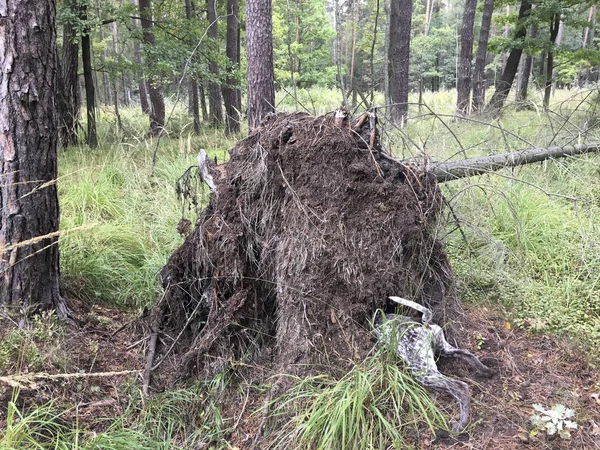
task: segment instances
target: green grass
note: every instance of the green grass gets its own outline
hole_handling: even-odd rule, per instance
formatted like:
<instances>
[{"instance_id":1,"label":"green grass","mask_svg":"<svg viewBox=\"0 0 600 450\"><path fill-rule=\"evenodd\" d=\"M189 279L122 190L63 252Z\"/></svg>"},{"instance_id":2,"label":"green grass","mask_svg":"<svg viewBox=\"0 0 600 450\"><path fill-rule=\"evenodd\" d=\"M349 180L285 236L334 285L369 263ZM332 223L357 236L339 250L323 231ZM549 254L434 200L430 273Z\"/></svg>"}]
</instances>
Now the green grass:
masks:
<instances>
[{"instance_id":1,"label":"green grass","mask_svg":"<svg viewBox=\"0 0 600 450\"><path fill-rule=\"evenodd\" d=\"M182 135L178 138L162 138L158 149L154 174L152 168L152 159L156 144L156 139L128 142L109 143L108 139L99 139L102 145L94 150L84 147L70 148L59 155L60 174L59 191L61 211L61 229L66 230L82 227L82 231L66 234L61 240L61 268L64 286L73 295L81 299L129 308L144 307L152 304L158 293L158 273L171 254L183 241L176 231L176 225L183 216L193 221L196 215L195 209L184 209L176 196L174 187L177 179L188 167L195 164L198 150L203 147L223 161L233 141L225 138L222 131L207 129L199 136ZM137 110L122 110L121 115L133 124L144 123ZM206 201L209 192L200 189L201 201ZM104 123L99 134L105 136L104 128L111 123Z\"/></svg>"},{"instance_id":2,"label":"green grass","mask_svg":"<svg viewBox=\"0 0 600 450\"><path fill-rule=\"evenodd\" d=\"M91 431L79 428L77 407L65 408L53 402L23 410L17 406L19 393L15 390L11 399L7 406L6 425L0 429L0 450L7 450L149 450L187 450L193 448L209 448L217 450L229 448L223 436L228 430L220 416L218 395L209 387L198 384L192 388L176 390L163 393L143 402L139 394L132 394L130 403L121 417L117 419L111 419L108 426L102 427L102 418L98 422L97 427L105 428L105 431ZM75 421L68 417L75 415Z\"/></svg>"},{"instance_id":3,"label":"green grass","mask_svg":"<svg viewBox=\"0 0 600 450\"><path fill-rule=\"evenodd\" d=\"M447 429L444 417L427 393L413 378L397 365L399 360L390 352L383 350L357 364L339 380L325 374L302 379L293 378L295 385L281 398L276 400L275 415L280 414L284 417L293 411L292 416L282 428L276 437L276 448L320 449L346 449L350 450L391 448L398 449L411 448L406 440L407 436L425 427L433 433L437 429Z\"/></svg>"}]
</instances>

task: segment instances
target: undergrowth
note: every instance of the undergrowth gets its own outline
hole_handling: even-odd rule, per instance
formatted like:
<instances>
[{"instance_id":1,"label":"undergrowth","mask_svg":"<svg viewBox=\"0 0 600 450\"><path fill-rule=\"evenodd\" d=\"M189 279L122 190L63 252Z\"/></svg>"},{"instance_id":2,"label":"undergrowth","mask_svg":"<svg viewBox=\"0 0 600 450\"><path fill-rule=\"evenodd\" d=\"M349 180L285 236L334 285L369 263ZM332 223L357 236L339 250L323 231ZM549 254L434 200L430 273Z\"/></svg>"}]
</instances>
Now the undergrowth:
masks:
<instances>
[{"instance_id":1,"label":"undergrowth","mask_svg":"<svg viewBox=\"0 0 600 450\"><path fill-rule=\"evenodd\" d=\"M64 286L69 293L79 299L130 308L149 307L158 295L158 273L173 251L182 241L176 230L177 224L182 217L195 221L196 210L188 208L183 209L175 194L175 182L188 167L196 164L196 156L200 148L205 148L211 156L223 160L232 141L220 131L207 129L199 136L182 135L175 138L163 137L158 148L154 172L152 166L152 158L157 144L155 139L136 141L113 142L105 137L104 127L110 127L110 123L105 123L100 132L100 147L93 150L82 146L68 149L59 155L60 174L59 191L61 211L61 229L66 230L82 226L83 231L66 234L61 240L61 268ZM127 109L120 112L127 129L132 129L140 123L144 123L137 110ZM200 188L201 201L209 195ZM137 130L142 137L145 131Z\"/></svg>"},{"instance_id":2,"label":"undergrowth","mask_svg":"<svg viewBox=\"0 0 600 450\"><path fill-rule=\"evenodd\" d=\"M6 407L6 421L0 429L0 450L48 450L52 449L77 450L184 450L195 448L209 448L217 450L229 448L224 438L226 432L230 433L220 416L219 395L210 385L196 384L193 388L174 390L160 394L149 400L143 401L139 393L133 394L122 416L117 419L99 419L95 427L104 431L94 431L79 427L77 406L66 408L54 401L41 405L28 408L19 408L18 403L19 391L15 390L11 399Z\"/></svg>"}]
</instances>

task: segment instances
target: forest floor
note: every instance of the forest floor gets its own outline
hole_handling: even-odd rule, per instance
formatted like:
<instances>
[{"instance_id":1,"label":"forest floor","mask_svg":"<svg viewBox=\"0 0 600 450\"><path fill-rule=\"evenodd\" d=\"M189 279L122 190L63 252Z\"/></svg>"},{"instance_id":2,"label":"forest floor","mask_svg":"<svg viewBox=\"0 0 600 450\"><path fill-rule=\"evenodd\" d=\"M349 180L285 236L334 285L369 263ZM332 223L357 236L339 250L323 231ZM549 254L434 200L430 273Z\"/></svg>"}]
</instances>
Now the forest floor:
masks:
<instances>
[{"instance_id":1,"label":"forest floor","mask_svg":"<svg viewBox=\"0 0 600 450\"><path fill-rule=\"evenodd\" d=\"M488 308L468 308L467 317L470 326L469 347L480 357L493 361L497 374L492 379L475 381L461 368L450 362L441 361L440 366L445 373L465 379L471 387L472 405L471 427L463 436L436 439L428 430L410 438L417 449L600 449L600 379L596 370L566 340L513 328L500 313ZM105 431L131 407L132 392L140 390L148 334L131 315L121 310L103 307L85 307L83 303L70 301L78 326L70 326L60 340L60 347L55 347L56 342L38 343L38 351L61 354L62 368L52 367L48 355L41 367L22 366L21 374L28 375L32 371L47 373L73 373L73 379L39 380L33 388L25 383L16 400L20 410L27 411L30 406L52 402L66 411L60 421L77 423L78 428L86 433L99 433ZM230 448L249 449L260 421L258 411L265 401L261 390L248 388L246 393L238 393L220 405L223 421L229 430L225 438ZM553 405L564 405L575 410L574 419L579 426L568 440L533 432L529 419L534 413L533 404L540 404L549 409ZM436 400L445 413L452 415L457 413L454 403L450 398L441 397ZM16 391L5 383L0 383L1 404L6 405ZM6 342L15 331L14 325L0 328L0 339ZM101 372L106 374L93 378L78 378L77 373ZM6 427L6 410L4 405L0 411L0 430ZM245 397L244 407L240 408L240 399ZM131 375L121 373L130 370L137 371Z\"/></svg>"}]
</instances>

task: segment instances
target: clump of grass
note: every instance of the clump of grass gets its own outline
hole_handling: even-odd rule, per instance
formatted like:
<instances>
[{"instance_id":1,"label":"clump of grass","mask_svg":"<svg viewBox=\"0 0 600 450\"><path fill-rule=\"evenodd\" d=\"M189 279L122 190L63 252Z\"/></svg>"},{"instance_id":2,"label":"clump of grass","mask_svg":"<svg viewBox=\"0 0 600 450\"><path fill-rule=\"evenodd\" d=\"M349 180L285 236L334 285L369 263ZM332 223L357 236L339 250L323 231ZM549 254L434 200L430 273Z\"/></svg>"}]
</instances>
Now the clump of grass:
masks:
<instances>
[{"instance_id":1,"label":"clump of grass","mask_svg":"<svg viewBox=\"0 0 600 450\"><path fill-rule=\"evenodd\" d=\"M389 358L385 351L381 351L353 367L342 379L335 379L325 374L304 379L294 378L295 385L279 402L274 415L294 413L278 435L276 448L351 449L371 449L390 448L405 449L410 443L406 436L422 427L432 430L439 428L447 428L443 415L430 398L427 392Z\"/></svg>"},{"instance_id":2,"label":"clump of grass","mask_svg":"<svg viewBox=\"0 0 600 450\"><path fill-rule=\"evenodd\" d=\"M59 185L61 212L61 228L67 230L77 227L84 227L85 231L67 234L61 238L61 270L65 289L78 298L123 307L138 308L150 305L159 293L157 274L175 249L182 241L175 228L182 216L194 221L197 210L183 209L176 196L174 187L177 179L188 167L196 164L196 156L199 148L206 148L211 155L223 160L232 141L225 138L222 131L206 129L201 136L186 135L176 139L163 138L158 148L157 163L153 171L152 162L156 141L151 140L100 147L94 151L84 148L71 148L60 155L61 181ZM201 189L200 208L208 196L208 190Z\"/></svg>"},{"instance_id":3,"label":"clump of grass","mask_svg":"<svg viewBox=\"0 0 600 450\"><path fill-rule=\"evenodd\" d=\"M62 419L62 414L57 412L52 403L37 407L26 413L22 413L16 405L17 392L15 390L12 400L8 402L6 413L6 424L0 431L0 447L4 450L37 450L47 449L66 450L70 449L69 440L70 431Z\"/></svg>"},{"instance_id":4,"label":"clump of grass","mask_svg":"<svg viewBox=\"0 0 600 450\"><path fill-rule=\"evenodd\" d=\"M33 406L23 413L17 406L18 391L14 392L13 397L7 408L6 425L4 429L0 429L0 448L8 450L50 449L89 450L185 450L193 448L211 448L217 450L230 448L225 439L225 435L228 431L221 416L218 398L208 387L199 384L189 389L181 389L163 393L150 400L141 401L141 397L133 395L131 403L122 416L117 419L99 419L99 423L95 424L97 428L103 428L102 421L110 421L110 426L101 432L81 428L76 408L60 408L52 402L39 406ZM72 414L74 409L76 422L70 422Z\"/></svg>"}]
</instances>

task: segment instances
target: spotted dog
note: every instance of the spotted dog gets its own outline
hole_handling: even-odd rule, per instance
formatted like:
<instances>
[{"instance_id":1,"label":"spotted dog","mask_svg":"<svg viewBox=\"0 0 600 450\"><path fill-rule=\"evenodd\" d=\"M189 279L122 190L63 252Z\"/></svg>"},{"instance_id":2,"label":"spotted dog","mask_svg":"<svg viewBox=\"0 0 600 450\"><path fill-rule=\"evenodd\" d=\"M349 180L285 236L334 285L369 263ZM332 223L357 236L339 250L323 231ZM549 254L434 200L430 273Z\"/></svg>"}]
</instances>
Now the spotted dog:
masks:
<instances>
[{"instance_id":1,"label":"spotted dog","mask_svg":"<svg viewBox=\"0 0 600 450\"><path fill-rule=\"evenodd\" d=\"M454 432L462 432L469 423L470 409L470 399L468 386L465 382L448 377L440 373L436 364L435 355L459 358L472 367L481 375L488 377L493 376L493 371L480 362L478 358L468 351L456 348L446 341L441 327L432 323L432 312L427 308L412 301L396 297L389 297L392 301L412 308L422 313L421 324L409 317L393 314L378 314L375 324L375 330L379 342L397 347L397 354L409 366L414 377L423 386L434 390L446 392L457 400L460 408L460 416L459 421L451 427Z\"/></svg>"}]
</instances>

